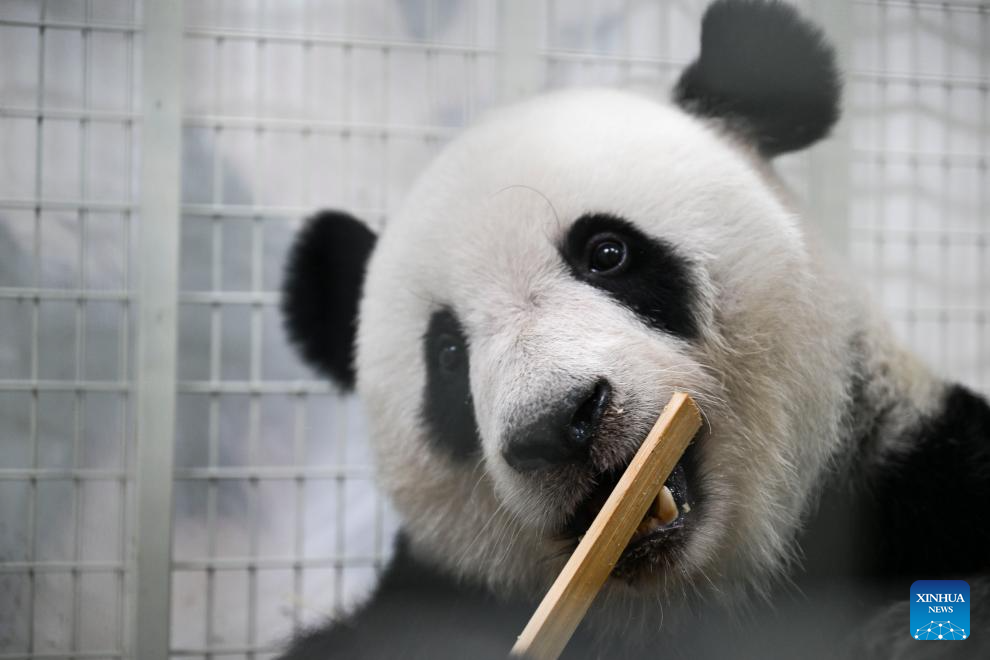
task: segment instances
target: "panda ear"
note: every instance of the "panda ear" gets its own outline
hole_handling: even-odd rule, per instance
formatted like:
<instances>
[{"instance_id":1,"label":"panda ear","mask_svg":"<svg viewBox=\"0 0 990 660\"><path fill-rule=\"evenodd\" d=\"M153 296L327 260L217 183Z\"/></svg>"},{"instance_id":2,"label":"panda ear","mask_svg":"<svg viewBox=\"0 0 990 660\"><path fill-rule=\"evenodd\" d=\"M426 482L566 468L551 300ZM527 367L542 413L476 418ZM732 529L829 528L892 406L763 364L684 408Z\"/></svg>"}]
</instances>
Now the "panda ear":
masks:
<instances>
[{"instance_id":1,"label":"panda ear","mask_svg":"<svg viewBox=\"0 0 990 660\"><path fill-rule=\"evenodd\" d=\"M366 266L376 242L376 236L366 225L347 213L336 211L323 211L308 220L291 247L285 268L281 306L285 328L290 339L305 360L319 372L329 377L345 390L353 389L355 380L354 351L358 310Z\"/></svg>"},{"instance_id":2,"label":"panda ear","mask_svg":"<svg viewBox=\"0 0 990 660\"><path fill-rule=\"evenodd\" d=\"M702 22L700 56L683 73L674 91L674 100L685 110L695 115L723 120L727 127L755 145L765 157L804 148L826 136L838 118L841 92L841 80L836 68L834 52L819 29L801 17L793 7L776 0L718 0L707 9Z\"/></svg>"}]
</instances>

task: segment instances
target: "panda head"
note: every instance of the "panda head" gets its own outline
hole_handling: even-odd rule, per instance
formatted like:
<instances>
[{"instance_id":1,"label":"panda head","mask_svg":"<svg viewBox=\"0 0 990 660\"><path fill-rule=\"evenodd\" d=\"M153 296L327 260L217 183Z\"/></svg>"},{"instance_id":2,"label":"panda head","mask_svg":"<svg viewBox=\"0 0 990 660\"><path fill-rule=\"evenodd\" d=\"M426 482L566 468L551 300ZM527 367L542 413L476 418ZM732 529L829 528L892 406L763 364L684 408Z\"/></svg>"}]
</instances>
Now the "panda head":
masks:
<instances>
[{"instance_id":1,"label":"panda head","mask_svg":"<svg viewBox=\"0 0 990 660\"><path fill-rule=\"evenodd\" d=\"M402 210L378 237L345 212L324 212L307 223L290 254L284 293L285 326L306 360L345 388L355 385L368 413L381 483L390 494L417 553L461 577L486 583L501 593L539 594L556 575L577 539L675 389L692 393L704 411L705 427L668 482L680 513L673 522L646 530L625 552L607 589L618 598L683 593L685 585L757 585L784 566L803 509L837 439L843 393L841 328L794 216L766 162L770 156L808 146L825 135L837 117L839 85L831 51L817 31L781 2L716 2L704 16L701 56L683 73L670 105L618 91L591 90L554 93L499 111L452 142L419 179Z\"/></svg>"}]
</instances>

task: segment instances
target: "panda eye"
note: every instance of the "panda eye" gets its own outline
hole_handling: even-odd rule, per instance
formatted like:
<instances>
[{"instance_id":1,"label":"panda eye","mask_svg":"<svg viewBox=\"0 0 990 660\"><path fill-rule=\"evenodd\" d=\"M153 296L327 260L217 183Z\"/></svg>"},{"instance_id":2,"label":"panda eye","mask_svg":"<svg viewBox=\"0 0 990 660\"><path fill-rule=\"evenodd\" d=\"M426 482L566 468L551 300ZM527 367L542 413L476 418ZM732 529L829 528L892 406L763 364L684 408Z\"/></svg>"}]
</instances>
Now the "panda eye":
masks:
<instances>
[{"instance_id":1,"label":"panda eye","mask_svg":"<svg viewBox=\"0 0 990 660\"><path fill-rule=\"evenodd\" d=\"M465 330L451 308L442 308L432 312L423 341L423 359L426 370L426 380L422 405L422 416L430 432L426 435L436 448L446 451L456 460L466 460L477 454L480 444L470 383L470 345Z\"/></svg>"},{"instance_id":2,"label":"panda eye","mask_svg":"<svg viewBox=\"0 0 990 660\"><path fill-rule=\"evenodd\" d=\"M627 253L627 246L623 240L611 233L597 235L589 242L588 255L588 267L591 272L602 274L609 274L617 272L626 265Z\"/></svg>"},{"instance_id":3,"label":"panda eye","mask_svg":"<svg viewBox=\"0 0 990 660\"><path fill-rule=\"evenodd\" d=\"M447 374L452 374L459 370L463 362L463 348L457 338L452 335L444 334L438 337L437 363L441 371Z\"/></svg>"},{"instance_id":4,"label":"panda eye","mask_svg":"<svg viewBox=\"0 0 990 660\"><path fill-rule=\"evenodd\" d=\"M631 310L653 328L685 338L696 338L698 329L694 314L695 302L698 294L692 274L694 266L676 247L662 238L645 233L628 220L606 213L588 213L574 220L557 249L574 278L600 290Z\"/></svg>"}]
</instances>

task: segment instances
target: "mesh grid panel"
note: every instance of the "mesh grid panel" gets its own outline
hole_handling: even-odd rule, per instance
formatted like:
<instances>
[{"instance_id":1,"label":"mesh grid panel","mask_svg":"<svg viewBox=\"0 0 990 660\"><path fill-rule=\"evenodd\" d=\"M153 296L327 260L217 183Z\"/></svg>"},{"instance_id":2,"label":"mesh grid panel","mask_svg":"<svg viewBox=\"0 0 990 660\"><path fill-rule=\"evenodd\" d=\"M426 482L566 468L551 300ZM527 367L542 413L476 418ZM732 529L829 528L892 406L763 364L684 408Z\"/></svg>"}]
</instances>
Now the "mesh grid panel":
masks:
<instances>
[{"instance_id":1,"label":"mesh grid panel","mask_svg":"<svg viewBox=\"0 0 990 660\"><path fill-rule=\"evenodd\" d=\"M360 404L313 377L288 347L278 313L278 288L286 249L304 217L320 207L346 208L380 229L432 156L452 136L497 102L499 70L507 43L500 27L506 5L477 0L398 2L214 2L185 3L179 299L171 638L173 658L268 658L294 630L344 611L367 593L389 552L395 517L375 489ZM135 306L140 263L132 248L138 226L142 12L139 0L0 3L0 367L0 658L135 657L131 608L134 597ZM990 9L982 2L891 2L848 2L846 134L848 190L848 253L861 280L893 321L896 331L939 372L990 391L990 224L987 220ZM703 2L613 0L519 3L540 26L531 65L541 89L593 84L666 90L696 51ZM813 199L823 183L814 152L783 158L780 168L800 199ZM811 0L797 4L814 18L827 4Z\"/></svg>"},{"instance_id":2,"label":"mesh grid panel","mask_svg":"<svg viewBox=\"0 0 990 660\"><path fill-rule=\"evenodd\" d=\"M0 8L0 197L0 657L121 657L127 649L130 545L129 502L132 445L131 364L131 244L137 135L137 9L132 2L108 3L7 3Z\"/></svg>"},{"instance_id":3,"label":"mesh grid panel","mask_svg":"<svg viewBox=\"0 0 990 660\"><path fill-rule=\"evenodd\" d=\"M853 4L855 35L852 73L848 77L852 137L850 215L852 256L877 299L882 302L899 335L937 370L983 391L990 389L990 346L987 338L990 289L987 248L990 235L987 206L990 104L990 8L985 3L859 2Z\"/></svg>"}]
</instances>

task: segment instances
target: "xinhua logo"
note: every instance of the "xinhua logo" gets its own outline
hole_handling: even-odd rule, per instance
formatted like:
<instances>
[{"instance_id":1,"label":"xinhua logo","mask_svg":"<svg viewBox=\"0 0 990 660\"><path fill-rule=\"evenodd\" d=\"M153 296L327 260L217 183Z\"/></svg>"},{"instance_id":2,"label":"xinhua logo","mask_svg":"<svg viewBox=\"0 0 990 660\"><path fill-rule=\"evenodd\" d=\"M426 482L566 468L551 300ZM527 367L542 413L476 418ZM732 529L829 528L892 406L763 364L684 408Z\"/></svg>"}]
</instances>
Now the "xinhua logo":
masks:
<instances>
[{"instance_id":1,"label":"xinhua logo","mask_svg":"<svg viewBox=\"0 0 990 660\"><path fill-rule=\"evenodd\" d=\"M920 580L913 583L910 590L911 604L910 624L911 634L914 639L943 641L968 639L970 632L970 589L968 584L961 580Z\"/></svg>"}]
</instances>

